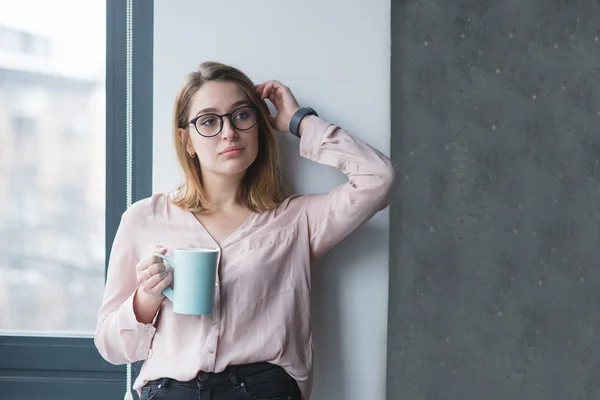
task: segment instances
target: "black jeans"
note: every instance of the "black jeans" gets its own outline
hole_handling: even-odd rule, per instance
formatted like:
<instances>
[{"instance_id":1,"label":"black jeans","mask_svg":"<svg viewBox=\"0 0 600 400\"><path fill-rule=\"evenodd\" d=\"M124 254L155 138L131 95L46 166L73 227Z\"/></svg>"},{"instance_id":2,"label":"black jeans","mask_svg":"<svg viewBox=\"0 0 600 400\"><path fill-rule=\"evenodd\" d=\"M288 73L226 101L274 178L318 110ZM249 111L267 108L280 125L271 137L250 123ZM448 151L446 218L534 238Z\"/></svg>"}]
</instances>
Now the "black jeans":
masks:
<instances>
[{"instance_id":1,"label":"black jeans","mask_svg":"<svg viewBox=\"0 0 600 400\"><path fill-rule=\"evenodd\" d=\"M221 373L209 373L201 372L196 379L186 382L181 382L168 378L160 379L148 382L142 389L140 400L301 400L301 394L296 381L287 374L283 368L264 362L229 367Z\"/></svg>"}]
</instances>

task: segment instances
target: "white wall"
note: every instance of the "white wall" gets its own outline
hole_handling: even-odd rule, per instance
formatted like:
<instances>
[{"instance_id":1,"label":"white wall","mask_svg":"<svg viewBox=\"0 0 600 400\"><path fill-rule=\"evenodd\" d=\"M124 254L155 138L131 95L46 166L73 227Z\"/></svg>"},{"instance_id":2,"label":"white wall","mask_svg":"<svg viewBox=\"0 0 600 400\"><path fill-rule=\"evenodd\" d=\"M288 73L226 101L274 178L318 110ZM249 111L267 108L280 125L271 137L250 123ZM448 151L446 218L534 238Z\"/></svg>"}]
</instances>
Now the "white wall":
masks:
<instances>
[{"instance_id":1,"label":"white wall","mask_svg":"<svg viewBox=\"0 0 600 400\"><path fill-rule=\"evenodd\" d=\"M170 126L174 97L186 74L195 69L200 62L210 60L225 62L243 70L257 83L269 79L278 79L291 88L301 105L311 105L325 119L340 126L389 155L390 139L389 91L390 39L390 0L330 0L291 2L276 0L255 1L155 0L154 75L154 192L170 190L178 183L180 175L172 147ZM313 400L377 400L385 398L388 279L388 212L384 211L332 251L313 268L313 328L315 339L315 382ZM298 140L282 133L283 168L300 193L328 191L346 178L334 170L306 161L298 156Z\"/></svg>"}]
</instances>

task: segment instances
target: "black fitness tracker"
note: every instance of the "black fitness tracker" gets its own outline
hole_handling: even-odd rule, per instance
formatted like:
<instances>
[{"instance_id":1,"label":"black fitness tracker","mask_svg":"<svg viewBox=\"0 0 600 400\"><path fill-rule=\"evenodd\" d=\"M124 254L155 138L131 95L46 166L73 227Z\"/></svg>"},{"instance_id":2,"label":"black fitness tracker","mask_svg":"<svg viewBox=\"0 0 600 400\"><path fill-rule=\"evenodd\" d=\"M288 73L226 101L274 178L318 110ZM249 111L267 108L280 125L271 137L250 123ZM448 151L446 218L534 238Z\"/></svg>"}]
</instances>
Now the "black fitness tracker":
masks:
<instances>
[{"instance_id":1,"label":"black fitness tracker","mask_svg":"<svg viewBox=\"0 0 600 400\"><path fill-rule=\"evenodd\" d=\"M296 136L300 137L298 130L301 120L308 115L313 115L318 116L315 110L309 107L304 107L297 110L292 117L289 124L289 132Z\"/></svg>"}]
</instances>

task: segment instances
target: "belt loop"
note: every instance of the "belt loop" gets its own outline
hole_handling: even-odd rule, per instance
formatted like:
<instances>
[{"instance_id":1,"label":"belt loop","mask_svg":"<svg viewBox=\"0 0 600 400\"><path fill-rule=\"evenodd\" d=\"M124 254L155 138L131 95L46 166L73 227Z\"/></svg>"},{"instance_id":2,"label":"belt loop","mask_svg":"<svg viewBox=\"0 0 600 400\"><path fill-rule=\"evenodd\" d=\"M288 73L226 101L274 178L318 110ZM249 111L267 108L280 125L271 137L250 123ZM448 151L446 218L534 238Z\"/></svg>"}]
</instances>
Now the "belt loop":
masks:
<instances>
[{"instance_id":1,"label":"belt loop","mask_svg":"<svg viewBox=\"0 0 600 400\"><path fill-rule=\"evenodd\" d=\"M235 389L236 389L240 387L240 385L237 368L234 366L230 366L226 369L228 369L229 376L231 383Z\"/></svg>"}]
</instances>

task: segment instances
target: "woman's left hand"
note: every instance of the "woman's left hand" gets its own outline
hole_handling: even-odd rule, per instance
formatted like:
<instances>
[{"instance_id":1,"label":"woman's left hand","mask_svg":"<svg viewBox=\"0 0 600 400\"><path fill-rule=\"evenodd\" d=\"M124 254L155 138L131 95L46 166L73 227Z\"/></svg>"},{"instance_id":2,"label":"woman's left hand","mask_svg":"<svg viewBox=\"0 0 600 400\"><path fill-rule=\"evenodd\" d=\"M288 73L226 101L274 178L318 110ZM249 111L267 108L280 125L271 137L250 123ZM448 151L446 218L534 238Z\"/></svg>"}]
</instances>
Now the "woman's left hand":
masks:
<instances>
[{"instance_id":1,"label":"woman's left hand","mask_svg":"<svg viewBox=\"0 0 600 400\"><path fill-rule=\"evenodd\" d=\"M256 86L256 88L262 99L268 98L274 105L277 111L277 115L271 118L272 125L277 131L286 132L289 130L289 124L292 117L299 108L299 106L295 98L290 89L278 81L274 80L271 80Z\"/></svg>"}]
</instances>

